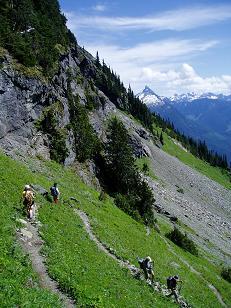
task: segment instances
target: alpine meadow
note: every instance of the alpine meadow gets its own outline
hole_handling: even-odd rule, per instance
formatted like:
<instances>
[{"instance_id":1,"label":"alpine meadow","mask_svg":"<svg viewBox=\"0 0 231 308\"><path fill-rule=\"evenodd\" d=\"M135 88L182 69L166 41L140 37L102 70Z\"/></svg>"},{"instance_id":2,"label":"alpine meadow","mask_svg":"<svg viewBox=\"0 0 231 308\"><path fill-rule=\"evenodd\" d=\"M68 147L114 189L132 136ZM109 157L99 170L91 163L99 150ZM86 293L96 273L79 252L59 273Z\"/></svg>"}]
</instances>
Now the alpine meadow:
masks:
<instances>
[{"instance_id":1,"label":"alpine meadow","mask_svg":"<svg viewBox=\"0 0 231 308\"><path fill-rule=\"evenodd\" d=\"M231 173L229 155L211 147L213 136L209 134L209 144L198 131L196 126L200 116L195 111L195 117L188 122L178 112L173 103L167 102L148 88L138 95L137 85L147 81L141 73L136 75L136 65L141 64L140 54L147 43L138 41L143 36L152 34L157 39L173 31L190 31L196 27L196 22L202 27L231 18L228 13L224 14L225 4L217 9L218 18L213 16L216 5L194 2L193 10L201 9L194 21L182 17L181 23L175 19L176 9L170 8L161 13L170 2L155 4L158 14L133 17L144 13L137 2L132 8L130 1L76 3L71 1L43 0L1 0L0 21L0 307L132 307L231 307ZM179 77L172 67L170 73L148 73L149 78L159 78L166 81L166 92L170 84L169 76ZM130 31L137 32L137 46L133 48L116 46L117 35L127 44L131 44ZM173 46L163 58L167 66L168 60L176 50ZM147 102L147 95L155 95L155 102ZM147 58L143 64L142 73L150 64ZM152 56L158 61L158 47ZM173 40L169 39L165 41L166 49ZM189 8L185 8L181 10L187 16ZM208 47L199 46L201 53ZM229 80L228 75L224 73L224 81ZM230 130L225 126L226 137ZM93 44L98 48L92 53ZM184 86L189 75L185 74ZM182 86L177 78L175 84ZM225 125L230 123L225 116ZM121 6L127 16L122 15ZM226 145L220 149L228 150ZM209 46L216 46L217 41Z\"/></svg>"}]
</instances>

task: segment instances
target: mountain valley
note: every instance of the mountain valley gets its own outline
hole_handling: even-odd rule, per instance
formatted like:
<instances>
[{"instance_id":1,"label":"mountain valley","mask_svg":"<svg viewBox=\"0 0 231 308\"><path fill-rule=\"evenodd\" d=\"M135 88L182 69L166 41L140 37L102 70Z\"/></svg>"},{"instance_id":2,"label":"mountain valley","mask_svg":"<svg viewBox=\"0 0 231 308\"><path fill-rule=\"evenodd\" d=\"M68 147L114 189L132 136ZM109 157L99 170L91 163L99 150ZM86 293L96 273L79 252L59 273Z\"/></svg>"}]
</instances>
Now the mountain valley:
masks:
<instances>
[{"instance_id":1,"label":"mountain valley","mask_svg":"<svg viewBox=\"0 0 231 308\"><path fill-rule=\"evenodd\" d=\"M206 142L210 149L223 155L226 155L229 161L231 161L231 132L230 128L231 122L230 123L231 107L231 96L217 95L210 93L199 95L192 93L177 95L170 97L161 97L154 93L147 85L144 90L137 95L149 108L150 110L155 112L167 120L171 121L178 130L186 135Z\"/></svg>"}]
</instances>

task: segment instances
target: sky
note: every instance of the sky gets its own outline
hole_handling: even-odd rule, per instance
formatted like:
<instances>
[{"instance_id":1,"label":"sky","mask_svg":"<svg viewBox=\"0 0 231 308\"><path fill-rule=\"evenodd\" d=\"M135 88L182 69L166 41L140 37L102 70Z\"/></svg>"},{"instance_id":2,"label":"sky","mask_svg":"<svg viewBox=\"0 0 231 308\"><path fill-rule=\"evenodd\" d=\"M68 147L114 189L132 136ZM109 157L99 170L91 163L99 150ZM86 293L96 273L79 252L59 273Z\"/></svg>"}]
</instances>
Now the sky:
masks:
<instances>
[{"instance_id":1,"label":"sky","mask_svg":"<svg viewBox=\"0 0 231 308\"><path fill-rule=\"evenodd\" d=\"M141 1L131 0L107 0L103 1L91 0L60 0L61 9L67 18L67 26L75 35L79 44L95 56L98 50L99 57L119 75L126 86L130 84L135 94L139 92L147 85L159 95L169 96L189 92L203 93L207 92L231 94L231 0L189 0L146 0Z\"/></svg>"}]
</instances>

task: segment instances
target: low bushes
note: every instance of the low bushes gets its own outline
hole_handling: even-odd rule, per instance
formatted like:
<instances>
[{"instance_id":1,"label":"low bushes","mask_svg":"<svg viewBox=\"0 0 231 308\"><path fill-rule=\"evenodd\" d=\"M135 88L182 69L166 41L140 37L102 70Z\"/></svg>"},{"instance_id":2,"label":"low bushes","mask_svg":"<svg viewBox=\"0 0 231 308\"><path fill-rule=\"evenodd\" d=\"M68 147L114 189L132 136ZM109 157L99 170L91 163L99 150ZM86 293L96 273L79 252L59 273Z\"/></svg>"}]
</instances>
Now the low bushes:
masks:
<instances>
[{"instance_id":1,"label":"low bushes","mask_svg":"<svg viewBox=\"0 0 231 308\"><path fill-rule=\"evenodd\" d=\"M187 251L194 255L198 256L198 251L196 246L192 240L188 238L186 233L184 234L178 229L175 226L174 230L166 234L167 239L168 238L177 245Z\"/></svg>"},{"instance_id":2,"label":"low bushes","mask_svg":"<svg viewBox=\"0 0 231 308\"><path fill-rule=\"evenodd\" d=\"M221 274L222 278L231 283L231 267L227 268L223 268L223 271L222 269Z\"/></svg>"}]
</instances>

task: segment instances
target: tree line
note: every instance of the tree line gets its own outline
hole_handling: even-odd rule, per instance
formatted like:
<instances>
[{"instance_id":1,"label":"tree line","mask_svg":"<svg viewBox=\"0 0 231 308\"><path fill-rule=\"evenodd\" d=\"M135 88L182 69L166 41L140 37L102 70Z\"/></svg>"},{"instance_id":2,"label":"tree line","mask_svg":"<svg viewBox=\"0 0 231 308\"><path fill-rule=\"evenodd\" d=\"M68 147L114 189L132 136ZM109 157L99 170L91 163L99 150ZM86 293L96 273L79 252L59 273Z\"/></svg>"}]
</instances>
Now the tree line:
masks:
<instances>
[{"instance_id":1,"label":"tree line","mask_svg":"<svg viewBox=\"0 0 231 308\"><path fill-rule=\"evenodd\" d=\"M120 79L120 76L115 73L111 68L107 66L103 59L102 65L99 58L98 51L95 60L95 64L97 68L96 74L94 78L95 84L116 106L119 109L127 112L133 116L137 119L147 128L152 131L152 115L147 106L140 101L135 95L130 86L129 85L128 91L125 87L123 83Z\"/></svg>"},{"instance_id":2,"label":"tree line","mask_svg":"<svg viewBox=\"0 0 231 308\"><path fill-rule=\"evenodd\" d=\"M230 166L227 159L226 155L221 155L209 149L205 142L206 141L196 140L191 137L185 135L175 128L173 123L160 117L159 115L155 114L153 114L153 119L156 125L160 127L164 131L171 137L175 139L181 143L185 148L195 156L209 163L210 165L221 168L225 170L230 170ZM163 135L162 138L163 140Z\"/></svg>"}]
</instances>

